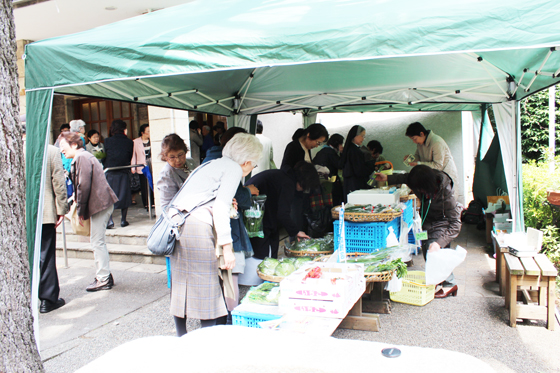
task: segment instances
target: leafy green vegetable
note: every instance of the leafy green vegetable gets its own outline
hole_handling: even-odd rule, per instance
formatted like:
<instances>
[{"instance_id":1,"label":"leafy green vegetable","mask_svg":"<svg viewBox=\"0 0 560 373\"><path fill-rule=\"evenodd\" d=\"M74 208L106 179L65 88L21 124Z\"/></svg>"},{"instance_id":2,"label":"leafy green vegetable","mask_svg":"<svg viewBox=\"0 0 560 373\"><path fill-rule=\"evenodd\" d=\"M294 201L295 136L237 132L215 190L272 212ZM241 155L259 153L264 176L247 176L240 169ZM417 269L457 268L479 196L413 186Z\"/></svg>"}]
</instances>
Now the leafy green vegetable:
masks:
<instances>
[{"instance_id":1,"label":"leafy green vegetable","mask_svg":"<svg viewBox=\"0 0 560 373\"><path fill-rule=\"evenodd\" d=\"M252 203L251 207L243 212L245 217L244 222L248 235L251 238L257 237L264 238L263 225L264 212L264 207L266 200L266 195L261 195L257 196L252 196Z\"/></svg>"},{"instance_id":2,"label":"leafy green vegetable","mask_svg":"<svg viewBox=\"0 0 560 373\"><path fill-rule=\"evenodd\" d=\"M241 302L242 303L250 303L264 305L269 305L274 306L278 305L278 300L280 295L279 288L279 284L275 283L266 282L259 285L251 288Z\"/></svg>"},{"instance_id":3,"label":"leafy green vegetable","mask_svg":"<svg viewBox=\"0 0 560 373\"><path fill-rule=\"evenodd\" d=\"M313 260L311 257L298 257L294 263L296 270L300 268L304 264Z\"/></svg>"},{"instance_id":4,"label":"leafy green vegetable","mask_svg":"<svg viewBox=\"0 0 560 373\"><path fill-rule=\"evenodd\" d=\"M272 276L275 272L275 268L277 267L280 262L276 259L267 257L257 266L258 270L262 273L266 275Z\"/></svg>"},{"instance_id":5,"label":"leafy green vegetable","mask_svg":"<svg viewBox=\"0 0 560 373\"><path fill-rule=\"evenodd\" d=\"M291 262L287 261L283 261L278 264L278 266L276 266L274 275L276 276L280 276L284 277L289 275L295 271L296 267Z\"/></svg>"},{"instance_id":6,"label":"leafy green vegetable","mask_svg":"<svg viewBox=\"0 0 560 373\"><path fill-rule=\"evenodd\" d=\"M384 272L387 271L396 270L397 277L400 278L404 277L407 273L407 267L405 263L404 264L400 258L383 264L377 264L369 265L365 268L365 272L368 273Z\"/></svg>"}]
</instances>

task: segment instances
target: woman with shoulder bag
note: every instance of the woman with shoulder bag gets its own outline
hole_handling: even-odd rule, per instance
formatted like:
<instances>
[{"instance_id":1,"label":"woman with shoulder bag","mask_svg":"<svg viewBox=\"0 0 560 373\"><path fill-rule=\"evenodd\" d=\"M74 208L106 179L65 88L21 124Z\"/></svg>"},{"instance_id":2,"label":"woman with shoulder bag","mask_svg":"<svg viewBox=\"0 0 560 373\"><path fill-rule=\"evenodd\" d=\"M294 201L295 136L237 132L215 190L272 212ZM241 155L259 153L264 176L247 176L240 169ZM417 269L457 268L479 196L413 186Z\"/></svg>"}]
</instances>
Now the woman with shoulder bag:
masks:
<instances>
[{"instance_id":1,"label":"woman with shoulder bag","mask_svg":"<svg viewBox=\"0 0 560 373\"><path fill-rule=\"evenodd\" d=\"M171 258L171 304L170 311L174 318L178 337L186 334L186 323L187 317L201 320L201 326L205 327L226 323L227 310L218 275L219 268L216 247L221 247L223 251L223 261L222 270L230 270L235 267L230 220L233 199L242 177L249 174L260 157L262 150L261 142L253 135L238 133L223 148L222 157L201 166L190 175L168 210L168 214L173 220L173 209L190 213L181 229L180 235Z\"/></svg>"}]
</instances>

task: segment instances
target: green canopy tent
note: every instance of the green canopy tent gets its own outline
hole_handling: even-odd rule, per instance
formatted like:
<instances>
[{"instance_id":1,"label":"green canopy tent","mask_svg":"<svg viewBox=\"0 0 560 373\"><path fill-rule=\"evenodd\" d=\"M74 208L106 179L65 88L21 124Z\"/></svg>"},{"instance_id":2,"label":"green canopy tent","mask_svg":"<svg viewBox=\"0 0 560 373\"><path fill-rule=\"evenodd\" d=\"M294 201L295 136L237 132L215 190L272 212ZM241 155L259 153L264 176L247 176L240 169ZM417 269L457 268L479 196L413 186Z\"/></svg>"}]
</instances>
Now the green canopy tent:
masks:
<instances>
[{"instance_id":1,"label":"green canopy tent","mask_svg":"<svg viewBox=\"0 0 560 373\"><path fill-rule=\"evenodd\" d=\"M560 2L540 0L529 2L524 0L466 1L455 3L435 1L381 1L311 0L304 2L270 2L250 0L196 1L79 33L28 44L25 55L27 107L27 221L29 253L39 248L42 175L52 99L54 93L95 97L231 116L236 123L248 115L286 111L302 111L307 119L324 112L446 110L478 111L481 104L496 104L502 124L499 128L500 140L515 217L521 224L519 202L519 99L559 82L560 62Z\"/></svg>"}]
</instances>

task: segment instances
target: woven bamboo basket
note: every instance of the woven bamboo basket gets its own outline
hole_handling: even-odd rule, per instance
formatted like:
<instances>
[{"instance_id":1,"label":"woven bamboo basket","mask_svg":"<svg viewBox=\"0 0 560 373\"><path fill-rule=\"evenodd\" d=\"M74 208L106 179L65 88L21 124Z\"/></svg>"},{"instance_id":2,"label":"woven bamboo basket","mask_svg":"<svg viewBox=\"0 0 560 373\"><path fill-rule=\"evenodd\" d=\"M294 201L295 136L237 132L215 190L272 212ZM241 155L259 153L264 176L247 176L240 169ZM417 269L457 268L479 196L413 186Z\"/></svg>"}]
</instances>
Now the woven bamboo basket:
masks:
<instances>
[{"instance_id":1,"label":"woven bamboo basket","mask_svg":"<svg viewBox=\"0 0 560 373\"><path fill-rule=\"evenodd\" d=\"M364 278L366 279L366 283L381 282L386 282L391 280L395 271L396 270L379 272L369 273L364 273ZM365 255L370 255L367 253L361 253L355 252L357 253L347 253L347 258L354 258ZM316 258L314 261L321 262L326 262L332 255L326 255L321 257Z\"/></svg>"},{"instance_id":2,"label":"woven bamboo basket","mask_svg":"<svg viewBox=\"0 0 560 373\"><path fill-rule=\"evenodd\" d=\"M402 216L402 211L397 212L377 213L361 213L345 212L344 216L344 220L348 221L357 222L386 222L391 221L396 218ZM336 209L341 206L335 206L331 211L332 215L334 219L339 219L339 213Z\"/></svg>"},{"instance_id":3,"label":"woven bamboo basket","mask_svg":"<svg viewBox=\"0 0 560 373\"><path fill-rule=\"evenodd\" d=\"M264 274L257 269L257 273L259 277L263 280L277 283L282 281L285 277L281 276L277 276L269 275Z\"/></svg>"},{"instance_id":4,"label":"woven bamboo basket","mask_svg":"<svg viewBox=\"0 0 560 373\"><path fill-rule=\"evenodd\" d=\"M405 202L409 200L413 200L417 198L415 194L410 194L406 196L401 196L400 198L400 202Z\"/></svg>"},{"instance_id":5,"label":"woven bamboo basket","mask_svg":"<svg viewBox=\"0 0 560 373\"><path fill-rule=\"evenodd\" d=\"M295 250L291 250L286 246L284 246L284 252L287 257L320 257L320 256L332 254L335 250L323 251L309 251Z\"/></svg>"}]
</instances>

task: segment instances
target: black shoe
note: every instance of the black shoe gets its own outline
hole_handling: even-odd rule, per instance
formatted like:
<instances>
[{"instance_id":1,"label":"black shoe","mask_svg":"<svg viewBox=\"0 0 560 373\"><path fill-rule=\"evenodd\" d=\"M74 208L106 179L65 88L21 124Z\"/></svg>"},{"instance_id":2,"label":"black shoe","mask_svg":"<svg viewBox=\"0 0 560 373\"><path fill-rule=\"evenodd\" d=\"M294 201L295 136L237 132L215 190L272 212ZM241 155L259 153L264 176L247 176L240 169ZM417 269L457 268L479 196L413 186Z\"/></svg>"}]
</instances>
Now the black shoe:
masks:
<instances>
[{"instance_id":1,"label":"black shoe","mask_svg":"<svg viewBox=\"0 0 560 373\"><path fill-rule=\"evenodd\" d=\"M59 298L56 302L52 302L47 300L42 300L41 302L40 309L40 313L48 313L61 307L65 305L65 300L61 298Z\"/></svg>"},{"instance_id":2,"label":"black shoe","mask_svg":"<svg viewBox=\"0 0 560 373\"><path fill-rule=\"evenodd\" d=\"M111 274L106 280L102 281L100 281L96 279L86 288L86 291L91 292L93 292L101 290L109 290L114 286L114 282Z\"/></svg>"},{"instance_id":3,"label":"black shoe","mask_svg":"<svg viewBox=\"0 0 560 373\"><path fill-rule=\"evenodd\" d=\"M106 228L109 229L113 229L114 227L114 223L113 221L109 221L109 223L108 223Z\"/></svg>"},{"instance_id":4,"label":"black shoe","mask_svg":"<svg viewBox=\"0 0 560 373\"><path fill-rule=\"evenodd\" d=\"M121 223L121 227L125 227L129 225L130 224L126 221L122 221Z\"/></svg>"}]
</instances>

